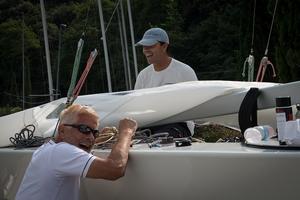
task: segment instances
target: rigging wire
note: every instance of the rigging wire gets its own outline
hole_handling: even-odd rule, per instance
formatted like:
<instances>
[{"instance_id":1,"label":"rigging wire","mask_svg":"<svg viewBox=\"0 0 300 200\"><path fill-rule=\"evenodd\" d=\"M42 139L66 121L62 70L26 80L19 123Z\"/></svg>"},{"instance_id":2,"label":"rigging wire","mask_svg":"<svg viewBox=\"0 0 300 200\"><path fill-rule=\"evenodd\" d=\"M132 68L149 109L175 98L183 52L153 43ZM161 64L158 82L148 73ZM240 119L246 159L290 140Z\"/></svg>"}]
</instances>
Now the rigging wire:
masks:
<instances>
[{"instance_id":1,"label":"rigging wire","mask_svg":"<svg viewBox=\"0 0 300 200\"><path fill-rule=\"evenodd\" d=\"M272 20L270 29L267 43L265 53L266 56L268 52L268 50L269 44L271 36L273 25L276 12L277 8L278 0L276 0L275 7L274 8Z\"/></svg>"},{"instance_id":2,"label":"rigging wire","mask_svg":"<svg viewBox=\"0 0 300 200\"><path fill-rule=\"evenodd\" d=\"M87 13L85 19L84 29L82 34L81 37L78 42L77 49L74 62L73 69L70 86L69 87L67 95L67 100L65 104L65 108L66 108L73 104L77 97L74 96L74 89L77 78L81 56L84 43L85 31L86 33L88 20L91 4L91 0L88 4L88 8ZM97 55L97 51L95 48L94 52L95 56L92 61L89 61L91 57L88 59L88 64L87 62L86 68L91 67L92 63L93 65L94 60ZM59 123L60 121L60 119L59 116L52 136L53 138L55 134ZM79 84L82 84L84 82L87 75L87 73L82 83ZM75 89L78 90L77 88L79 83L78 82ZM80 88L77 95L78 95L81 89L81 86ZM86 69L84 72L85 73Z\"/></svg>"},{"instance_id":3,"label":"rigging wire","mask_svg":"<svg viewBox=\"0 0 300 200\"><path fill-rule=\"evenodd\" d=\"M252 35L251 48L253 52L254 40L255 26L256 11L256 0L254 0L253 16L252 25Z\"/></svg>"},{"instance_id":4,"label":"rigging wire","mask_svg":"<svg viewBox=\"0 0 300 200\"><path fill-rule=\"evenodd\" d=\"M73 104L74 100L75 101L79 94L87 76L92 65L98 53L96 49L94 51L90 53L90 56L88 60L84 71L81 76L81 77L76 86L74 90L74 87L71 92L73 94L69 96L65 105L65 109L66 108ZM53 138L55 134L60 120L59 116L52 136Z\"/></svg>"},{"instance_id":5,"label":"rigging wire","mask_svg":"<svg viewBox=\"0 0 300 200\"><path fill-rule=\"evenodd\" d=\"M118 6L119 5L121 0L118 0L118 1L115 7L111 16L107 25L105 29L105 33L106 33L111 23L112 19L114 15L117 10Z\"/></svg>"},{"instance_id":6,"label":"rigging wire","mask_svg":"<svg viewBox=\"0 0 300 200\"><path fill-rule=\"evenodd\" d=\"M75 90L74 88L72 89L70 97L69 96L65 105L65 109L66 108L73 104L73 103L77 98L85 81L88 74L95 59L98 54L98 51L95 49L94 51L90 53L90 56L87 62L85 69L82 74L80 78L75 87ZM54 130L53 133L52 137L54 137L55 134L60 120L59 116Z\"/></svg>"},{"instance_id":7,"label":"rigging wire","mask_svg":"<svg viewBox=\"0 0 300 200\"><path fill-rule=\"evenodd\" d=\"M249 56L246 58L244 62L242 76L245 77L245 70L247 66L248 68L248 78L247 80L252 82L253 81L254 73L254 67L255 59L253 55L254 53L253 46L254 48L254 40L255 26L256 8L256 0L254 0L253 12L252 27L252 33L251 44L251 48Z\"/></svg>"},{"instance_id":8,"label":"rigging wire","mask_svg":"<svg viewBox=\"0 0 300 200\"><path fill-rule=\"evenodd\" d=\"M81 37L78 42L77 47L77 49L73 66L73 70L72 74L71 81L67 94L67 100L66 105L68 105L71 100L73 91L76 83L79 66L82 54L82 50L83 50L85 34L87 30L87 27L90 10L92 0L90 0L88 3L88 7L85 19L84 20L84 26L83 31Z\"/></svg>"},{"instance_id":9,"label":"rigging wire","mask_svg":"<svg viewBox=\"0 0 300 200\"><path fill-rule=\"evenodd\" d=\"M275 68L271 61L267 58L269 44L271 36L273 25L277 8L278 2L278 0L276 0L276 2L274 8L272 19L271 25L268 38L264 56L261 60L259 68L256 79L256 81L261 82L263 81L265 73L267 67L270 66L272 67L273 77L277 77L276 76Z\"/></svg>"},{"instance_id":10,"label":"rigging wire","mask_svg":"<svg viewBox=\"0 0 300 200\"><path fill-rule=\"evenodd\" d=\"M86 36L85 35L85 33L87 29L88 19L90 10L91 2L93 0L90 0L90 2L88 2L88 8L85 19L84 22L85 20L83 32L82 34L82 37Z\"/></svg>"},{"instance_id":11,"label":"rigging wire","mask_svg":"<svg viewBox=\"0 0 300 200\"><path fill-rule=\"evenodd\" d=\"M78 42L77 49L73 66L72 76L70 85L68 90L67 97L67 101L65 105L65 109L66 108L72 104L75 100L79 94L83 84L84 83L88 73L97 55L98 54L96 49L92 52L91 53L89 58L85 69L77 85L76 86L75 91L74 89L80 62L84 42L83 38L85 37L85 33L87 29L88 18L91 4L89 4L87 14L85 19L84 30ZM20 148L34 146L39 146L44 143L44 142L46 138L34 136L33 135L35 128L34 124L30 124L23 128L20 133L16 133L15 136L10 138L11 143L15 146ZM54 137L56 131L60 120L59 116L55 127L55 128L53 132L52 137ZM33 130L31 130L27 127L33 127ZM26 136L24 133L25 131L27 134ZM37 122L37 120L34 121ZM24 114L25 116L25 111ZM42 114L41 112L40 115ZM37 119L39 118L38 116Z\"/></svg>"}]
</instances>

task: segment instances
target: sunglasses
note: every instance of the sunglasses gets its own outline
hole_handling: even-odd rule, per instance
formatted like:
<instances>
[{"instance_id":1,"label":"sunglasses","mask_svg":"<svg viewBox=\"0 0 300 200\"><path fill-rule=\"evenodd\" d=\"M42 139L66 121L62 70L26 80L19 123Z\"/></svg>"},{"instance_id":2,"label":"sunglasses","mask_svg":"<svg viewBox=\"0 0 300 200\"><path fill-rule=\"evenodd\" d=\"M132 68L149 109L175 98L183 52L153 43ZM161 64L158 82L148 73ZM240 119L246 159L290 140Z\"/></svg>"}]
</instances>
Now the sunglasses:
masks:
<instances>
[{"instance_id":1,"label":"sunglasses","mask_svg":"<svg viewBox=\"0 0 300 200\"><path fill-rule=\"evenodd\" d=\"M87 135L91 133L92 133L95 138L98 136L99 130L90 128L89 126L82 124L77 124L79 125L73 124L64 124L64 126L67 126L78 129L78 131L82 133L83 134Z\"/></svg>"}]
</instances>

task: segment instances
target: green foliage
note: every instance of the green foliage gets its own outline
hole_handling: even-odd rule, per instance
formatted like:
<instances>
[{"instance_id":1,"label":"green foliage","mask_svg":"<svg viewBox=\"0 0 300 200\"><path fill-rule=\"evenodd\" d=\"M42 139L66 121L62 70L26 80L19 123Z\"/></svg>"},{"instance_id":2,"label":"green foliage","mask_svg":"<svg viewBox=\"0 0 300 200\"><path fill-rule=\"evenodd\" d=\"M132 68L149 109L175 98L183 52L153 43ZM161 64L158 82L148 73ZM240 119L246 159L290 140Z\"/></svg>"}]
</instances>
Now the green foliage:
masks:
<instances>
[{"instance_id":1,"label":"green foliage","mask_svg":"<svg viewBox=\"0 0 300 200\"><path fill-rule=\"evenodd\" d=\"M2 116L10 114L21 111L22 109L19 107L11 107L7 106L5 107L0 107L0 116Z\"/></svg>"},{"instance_id":2,"label":"green foliage","mask_svg":"<svg viewBox=\"0 0 300 200\"><path fill-rule=\"evenodd\" d=\"M193 137L204 141L210 143L214 143L221 140L226 140L230 138L232 139L237 138L241 138L242 135L241 132L235 129L218 124L197 124L195 128L195 131Z\"/></svg>"},{"instance_id":3,"label":"green foliage","mask_svg":"<svg viewBox=\"0 0 300 200\"><path fill-rule=\"evenodd\" d=\"M277 20L278 34L278 44L276 47L276 59L278 63L277 66L278 66L279 80L282 82L286 82L299 80L300 72L300 27L300 17L299 12L300 2L296 1L288 1L290 2L280 4L281 9L279 11Z\"/></svg>"},{"instance_id":4,"label":"green foliage","mask_svg":"<svg viewBox=\"0 0 300 200\"><path fill-rule=\"evenodd\" d=\"M194 68L200 80L211 80L215 79L230 80L242 80L241 73L244 60L250 54L252 36L253 10L253 1L239 0L142 0L131 0L131 6L136 43L147 29L151 27L161 27L167 30L171 40L170 48L172 56L188 64ZM48 82L43 35L43 31L39 1L27 0L14 0L12 1L0 1L0 75L1 95L0 106L21 106L22 84L22 34L24 30L25 64L25 86L26 108L49 101L48 97L43 99L29 96L33 94L48 94ZM56 82L58 55L59 34L63 35L60 62L60 83L59 87L62 97L66 96L70 82L75 54L78 40L84 34L85 44L83 50L79 75L83 70L91 51L97 48L99 53L89 74L81 94L107 92L106 72L97 1L93 0L54 0L45 2L53 82ZM300 76L300 12L299 14L300 3L295 0L285 2L279 1L269 47L268 56L275 66L279 77L266 80L284 82L299 80ZM123 59L119 25L121 10L116 8L118 1L108 0L102 0L111 74L113 91L120 91L126 89L124 62ZM256 72L265 50L272 18L275 1L269 0L257 1L253 47L254 51ZM131 67L132 85L136 79L134 75L132 50L127 11L127 1L122 1L125 17L125 27L127 31L127 45ZM142 69L148 65L140 47L137 48L138 69ZM68 28L61 30L59 24L66 24ZM24 17L24 27L22 22Z\"/></svg>"}]
</instances>

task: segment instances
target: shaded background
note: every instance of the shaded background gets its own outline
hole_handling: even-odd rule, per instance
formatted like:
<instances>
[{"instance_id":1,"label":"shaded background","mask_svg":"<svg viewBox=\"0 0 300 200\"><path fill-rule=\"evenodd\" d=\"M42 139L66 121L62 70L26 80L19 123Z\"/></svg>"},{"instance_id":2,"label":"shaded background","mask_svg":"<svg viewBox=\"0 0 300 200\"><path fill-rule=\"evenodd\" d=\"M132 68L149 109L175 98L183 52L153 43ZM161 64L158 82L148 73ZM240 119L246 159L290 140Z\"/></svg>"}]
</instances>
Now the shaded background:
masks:
<instances>
[{"instance_id":1,"label":"shaded background","mask_svg":"<svg viewBox=\"0 0 300 200\"><path fill-rule=\"evenodd\" d=\"M247 80L242 76L243 64L250 52L252 36L254 0L142 0L131 0L131 6L135 39L135 43L141 38L145 30L151 27L162 27L169 33L170 41L170 48L172 56L190 65L196 72L199 80ZM22 48L24 44L25 88L25 109L49 102L49 96L36 96L49 93L47 72L40 5L38 0L0 0L0 102L0 115L2 115L22 109L23 101L23 75ZM70 1L66 0L45 0L45 6L47 17L48 33L53 83L55 89L57 77L59 79L58 91L53 91L60 97L65 97L69 87L78 40L85 32L85 43L81 59L79 76L83 70L90 52L96 48L99 52L80 94L104 93L108 91L103 47L102 42L97 0ZM270 68L267 71L264 81L280 82L284 83L299 80L300 76L300 0L285 1L279 0L267 55L276 68L277 77L273 78ZM124 7L125 24L128 46L132 85L135 81L135 76L133 64L131 40L128 21L127 4L126 0L102 0L107 41L113 92L129 90L124 67L120 34L120 5ZM254 27L254 41L253 45L255 60L255 78L260 60L264 55L268 39L276 0L258 0L256 4ZM141 47L136 48L138 67L139 71L148 65L143 56ZM59 37L61 33L61 40L60 58L58 55ZM57 75L58 59L60 63L59 78ZM61 24L65 24L67 28L62 28ZM24 32L24 43L21 38Z\"/></svg>"}]
</instances>

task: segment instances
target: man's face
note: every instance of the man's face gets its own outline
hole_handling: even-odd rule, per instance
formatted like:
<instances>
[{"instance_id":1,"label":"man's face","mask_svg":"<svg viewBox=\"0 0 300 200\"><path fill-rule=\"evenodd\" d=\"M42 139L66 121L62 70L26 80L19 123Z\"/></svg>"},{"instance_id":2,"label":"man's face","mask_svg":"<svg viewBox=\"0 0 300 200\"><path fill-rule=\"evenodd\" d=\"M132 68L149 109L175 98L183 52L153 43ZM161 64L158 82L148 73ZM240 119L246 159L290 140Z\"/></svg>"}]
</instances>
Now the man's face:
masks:
<instances>
[{"instance_id":1,"label":"man's face","mask_svg":"<svg viewBox=\"0 0 300 200\"><path fill-rule=\"evenodd\" d=\"M91 151L95 142L95 137L92 132L88 132L84 133L82 131L90 130L94 130L98 129L97 124L97 120L93 115L89 114L83 114L78 117L78 118L77 122L70 125L76 125L74 126L67 125L62 125L63 132L61 133L63 138L63 141L67 142L87 152ZM83 129L78 128L79 125L85 125L80 127Z\"/></svg>"},{"instance_id":2,"label":"man's face","mask_svg":"<svg viewBox=\"0 0 300 200\"><path fill-rule=\"evenodd\" d=\"M167 44L163 44L157 43L155 45L149 46L143 46L143 53L145 56L149 64L159 64L161 62L162 58L162 57L166 55L166 52Z\"/></svg>"}]
</instances>

